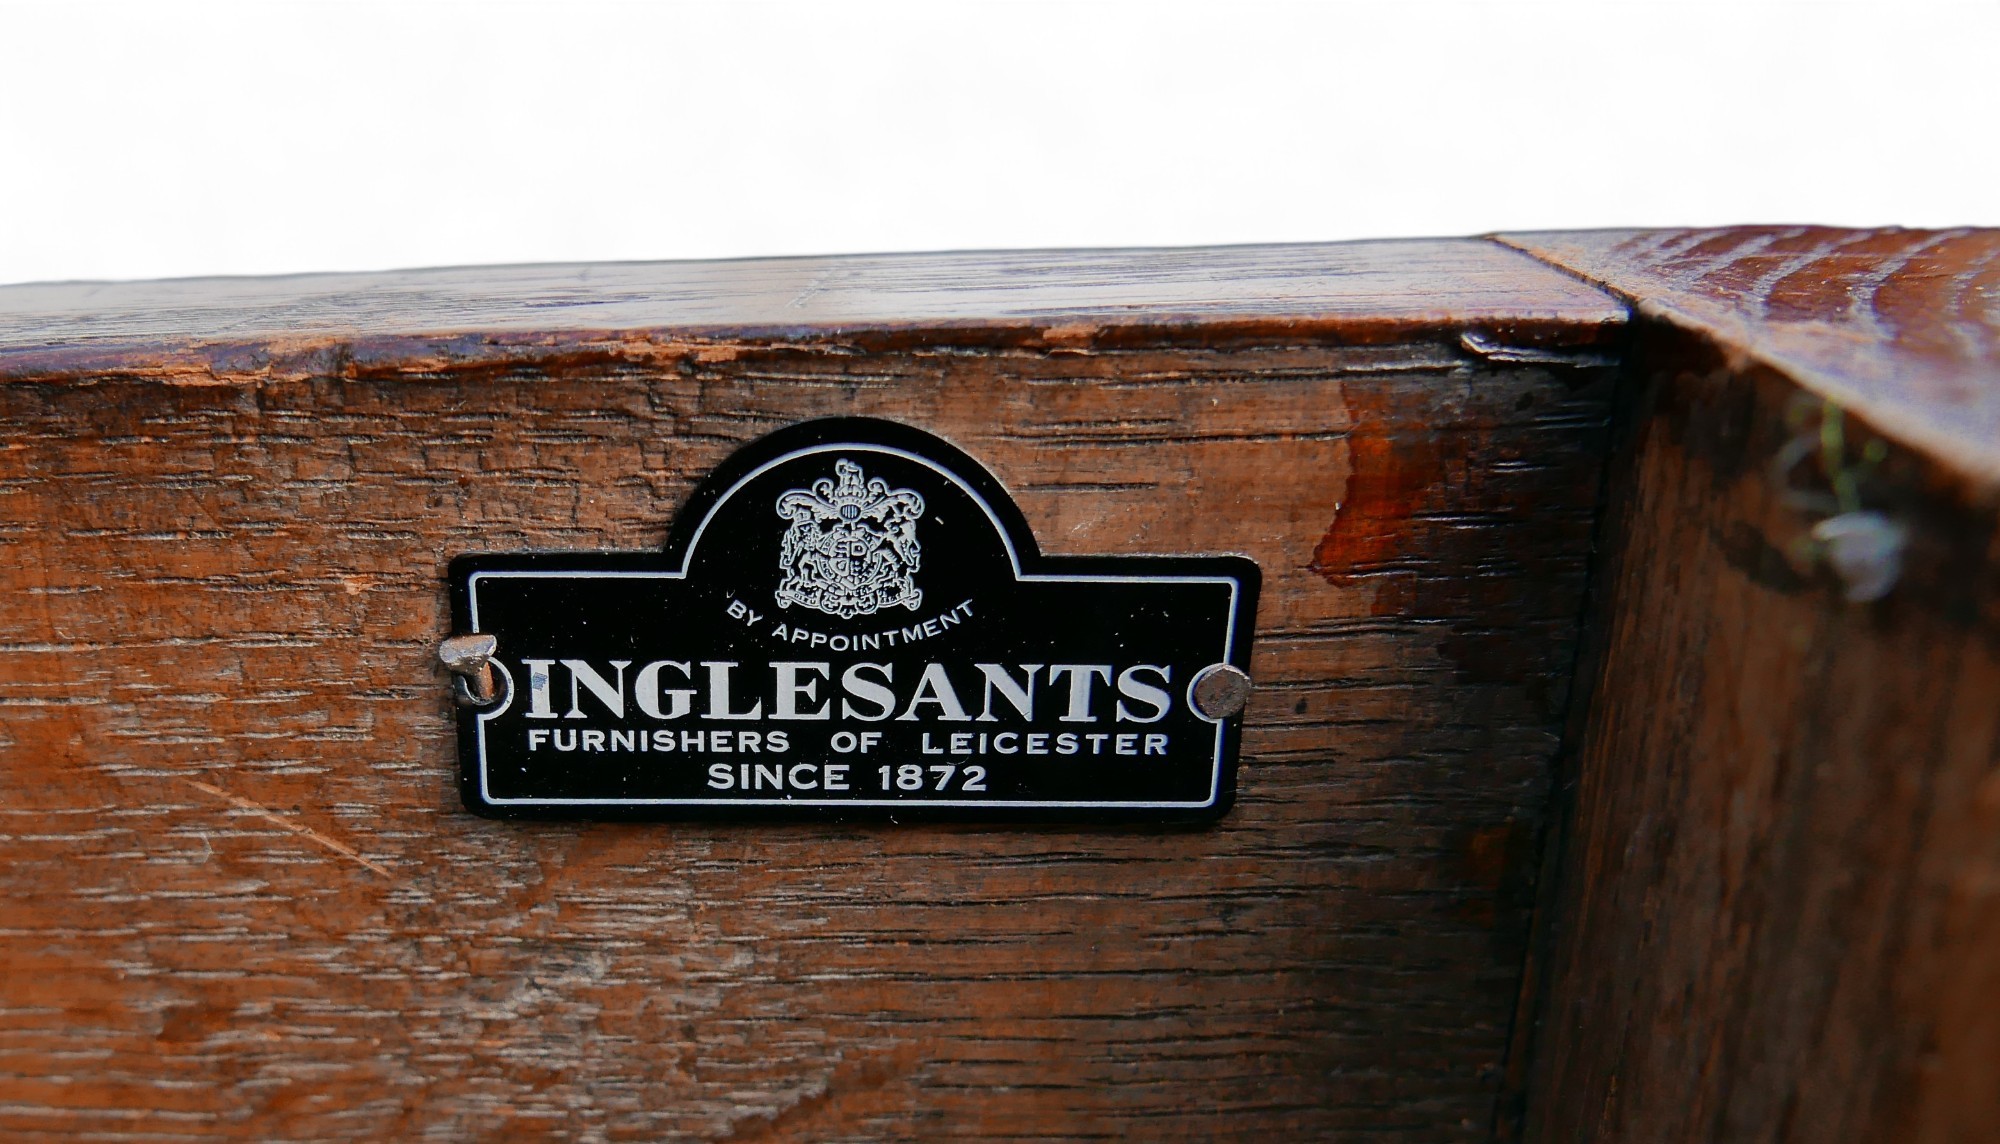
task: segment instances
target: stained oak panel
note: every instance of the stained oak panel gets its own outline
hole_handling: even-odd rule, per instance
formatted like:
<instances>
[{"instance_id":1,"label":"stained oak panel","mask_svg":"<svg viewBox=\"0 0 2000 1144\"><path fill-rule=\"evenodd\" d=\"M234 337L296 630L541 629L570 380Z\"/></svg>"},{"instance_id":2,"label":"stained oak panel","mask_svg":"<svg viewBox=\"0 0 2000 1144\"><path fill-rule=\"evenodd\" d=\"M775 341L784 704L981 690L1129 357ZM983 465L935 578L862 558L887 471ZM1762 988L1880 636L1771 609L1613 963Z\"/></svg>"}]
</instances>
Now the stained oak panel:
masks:
<instances>
[{"instance_id":1,"label":"stained oak panel","mask_svg":"<svg viewBox=\"0 0 2000 1144\"><path fill-rule=\"evenodd\" d=\"M1814 226L1769 226L1682 230L1570 232L1502 236L1504 240L1627 296L1644 314L1739 350L1871 423L1881 433L1993 485L2000 481L2000 229L1919 230L1896 228L1861 230Z\"/></svg>"},{"instance_id":2,"label":"stained oak panel","mask_svg":"<svg viewBox=\"0 0 2000 1144\"><path fill-rule=\"evenodd\" d=\"M990 260L1021 294L953 290L980 260L827 260L746 302L703 295L716 275L762 281L773 265L479 274L2 291L0 576L0 1129L9 1135L482 1136L857 1139L940 1135L1485 1137L1491 1124L1527 940L1535 851L1575 646L1623 308L1585 285L1490 244L1442 243L1074 258L1066 271L1011 255ZM1050 553L1246 552L1265 582L1238 806L1213 829L507 824L471 818L456 805L449 701L431 657L447 626L443 563L459 551L654 547L693 481L738 444L780 424L829 413L891 417L947 436L997 473ZM519 278L550 273L561 299L540 310ZM452 283L450 299L396 294L416 280ZM871 275L924 284L915 300L877 282Z\"/></svg>"},{"instance_id":3,"label":"stained oak panel","mask_svg":"<svg viewBox=\"0 0 2000 1144\"><path fill-rule=\"evenodd\" d=\"M1534 1036L1524 1124L1531 1140L1986 1140L2000 1116L2000 694L2000 294L2000 233L1738 228L1719 231L1510 236L1510 240L1627 295L1638 315L1604 537L1605 554L1564 795L1566 833L1545 896L1547 947L1529 978ZM1813 529L1831 516L1859 511L1906 537L1878 600L1839 572Z\"/></svg>"}]
</instances>

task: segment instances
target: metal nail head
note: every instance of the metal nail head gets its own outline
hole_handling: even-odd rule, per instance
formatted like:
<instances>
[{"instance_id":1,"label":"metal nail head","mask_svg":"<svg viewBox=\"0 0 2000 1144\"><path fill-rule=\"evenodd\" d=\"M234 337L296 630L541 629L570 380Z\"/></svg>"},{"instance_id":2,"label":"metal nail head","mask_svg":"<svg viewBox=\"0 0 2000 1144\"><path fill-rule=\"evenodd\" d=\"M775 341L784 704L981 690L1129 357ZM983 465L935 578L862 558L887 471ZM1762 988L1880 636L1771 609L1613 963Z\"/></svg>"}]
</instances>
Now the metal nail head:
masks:
<instances>
[{"instance_id":1,"label":"metal nail head","mask_svg":"<svg viewBox=\"0 0 2000 1144\"><path fill-rule=\"evenodd\" d=\"M1811 529L1811 537L1823 547L1827 562L1843 582L1847 600L1855 602L1866 602L1880 599L1888 594L1899 578L1909 535L1908 529L1879 512L1865 510L1845 513L1822 520Z\"/></svg>"},{"instance_id":2,"label":"metal nail head","mask_svg":"<svg viewBox=\"0 0 2000 1144\"><path fill-rule=\"evenodd\" d=\"M492 634L472 634L448 637L440 646L438 654L440 663L454 675L454 699L462 706L489 706L498 699L498 689L490 661L497 652L497 640Z\"/></svg>"},{"instance_id":3,"label":"metal nail head","mask_svg":"<svg viewBox=\"0 0 2000 1144\"><path fill-rule=\"evenodd\" d=\"M1245 706L1253 686L1251 678L1246 672L1230 664L1211 664L1197 674L1189 689L1190 701L1199 715L1211 720L1218 721L1240 713Z\"/></svg>"}]
</instances>

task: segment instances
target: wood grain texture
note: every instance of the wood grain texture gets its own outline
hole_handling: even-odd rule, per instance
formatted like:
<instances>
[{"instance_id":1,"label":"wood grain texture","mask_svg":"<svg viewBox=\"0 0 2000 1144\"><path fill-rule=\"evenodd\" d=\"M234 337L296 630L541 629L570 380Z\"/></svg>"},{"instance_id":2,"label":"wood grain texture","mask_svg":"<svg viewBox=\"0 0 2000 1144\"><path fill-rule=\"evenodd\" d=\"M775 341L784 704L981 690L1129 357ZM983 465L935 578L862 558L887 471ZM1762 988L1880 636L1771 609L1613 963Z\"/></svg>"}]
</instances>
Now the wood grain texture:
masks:
<instances>
[{"instance_id":1,"label":"wood grain texture","mask_svg":"<svg viewBox=\"0 0 2000 1144\"><path fill-rule=\"evenodd\" d=\"M1641 312L1719 345L1734 347L1791 378L1797 386L1842 406L1906 448L1922 451L1991 487L2000 487L2000 293L2000 229L1916 230L1795 226L1646 231L1608 231L1507 235L1500 238L1630 298Z\"/></svg>"},{"instance_id":2,"label":"wood grain texture","mask_svg":"<svg viewBox=\"0 0 2000 1144\"><path fill-rule=\"evenodd\" d=\"M1954 1141L1991 1139L2000 1120L2000 617L2000 536L1993 489L2000 376L1992 284L2000 270L2000 234L1758 229L1510 238L1629 294L1637 308L1629 414L1622 417L1588 654L1557 876L1545 893L1547 942L1526 1100L1526 1136L1537 1141ZM1885 598L1856 603L1811 540L1845 472L1855 504L1908 531L1901 572Z\"/></svg>"},{"instance_id":3,"label":"wood grain texture","mask_svg":"<svg viewBox=\"0 0 2000 1144\"><path fill-rule=\"evenodd\" d=\"M637 1139L1216 1136L1478 1139L1488 1134L1527 935L1534 857L1577 630L1622 308L1520 255L1438 245L1500 286L1413 269L1404 244L1258 258L1351 303L1274 300L1257 321L1190 326L1157 315L1205 289L1240 316L1193 252L1128 310L1017 322L979 291L948 316L878 297L871 329L773 329L768 311L703 313L697 333L614 300L585 328L590 276L567 270L560 313L536 313L505 274L490 304L456 271L463 303L288 325L293 285L247 286L133 287L146 301L38 315L11 293L0 424L0 1109L5 1135ZM473 819L457 806L447 692L431 656L446 627L443 562L464 550L654 547L693 481L742 441L799 418L839 413L892 417L947 436L996 471L1050 553L1248 552L1266 575L1238 806L1214 829L517 825Z\"/></svg>"},{"instance_id":4,"label":"wood grain texture","mask_svg":"<svg viewBox=\"0 0 2000 1144\"><path fill-rule=\"evenodd\" d=\"M928 345L948 330L990 343L1104 341L1132 329L1143 344L1221 337L1330 334L1343 343L1395 341L1467 320L1500 325L1500 341L1517 345L1593 343L1624 319L1624 308L1601 293L1489 242L1468 239L1198 249L857 256L708 262L592 264L128 283L66 283L0 287L0 377L140 368L193 381L250 374L338 374L378 362L395 369L421 358L517 360L539 350L588 343L591 330L613 341L643 341L653 335L794 336L838 332L884 347L902 330Z\"/></svg>"}]
</instances>

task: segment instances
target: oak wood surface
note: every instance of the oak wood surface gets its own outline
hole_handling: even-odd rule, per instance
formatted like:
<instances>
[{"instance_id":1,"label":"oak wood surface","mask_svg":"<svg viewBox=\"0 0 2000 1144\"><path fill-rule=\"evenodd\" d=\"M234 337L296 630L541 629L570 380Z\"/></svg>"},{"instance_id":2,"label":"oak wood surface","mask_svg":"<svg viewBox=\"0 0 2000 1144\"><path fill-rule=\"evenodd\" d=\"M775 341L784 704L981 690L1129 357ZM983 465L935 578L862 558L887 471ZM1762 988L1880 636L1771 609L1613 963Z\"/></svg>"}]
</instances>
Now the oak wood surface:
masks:
<instances>
[{"instance_id":1,"label":"oak wood surface","mask_svg":"<svg viewBox=\"0 0 2000 1144\"><path fill-rule=\"evenodd\" d=\"M1881 434L1957 468L1987 487L2000 486L2000 278L2000 229L1919 230L1765 226L1688 230L1568 232L1500 236L1501 240L1630 298L1642 314L1741 352L1870 423Z\"/></svg>"},{"instance_id":2,"label":"oak wood surface","mask_svg":"<svg viewBox=\"0 0 2000 1144\"><path fill-rule=\"evenodd\" d=\"M1324 332L1341 342L1398 340L1470 320L1511 345L1599 343L1623 321L1624 308L1595 290L1489 242L1463 239L1197 249L888 255L701 262L584 264L115 283L59 283L0 287L0 378L136 368L161 376L336 375L378 361L398 369L417 359L515 358L593 339L643 342L655 334L785 337L837 331L883 346L897 330L933 344L948 331L996 344L1019 338L1050 346L1106 338L1131 327L1147 345L1175 336L1197 341L1237 332L1266 337Z\"/></svg>"},{"instance_id":3,"label":"oak wood surface","mask_svg":"<svg viewBox=\"0 0 2000 1144\"><path fill-rule=\"evenodd\" d=\"M2000 1122L2000 611L2000 541L1993 476L2000 471L1999 231L1854 232L1817 228L1742 228L1718 231L1509 236L1507 240L1626 294L1638 314L1585 664L1553 877L1544 888L1546 948L1529 976L1532 1052L1524 1118L1530 1140L1986 1141ZM1893 586L1879 600L1855 600L1811 530L1832 513L1873 512L1908 536Z\"/></svg>"},{"instance_id":4,"label":"oak wood surface","mask_svg":"<svg viewBox=\"0 0 2000 1144\"><path fill-rule=\"evenodd\" d=\"M1088 256L901 261L929 292L996 275L952 306L882 286L864 300L839 284L879 260L789 267L598 268L479 274L1 290L0 425L0 1133L108 1139L227 1133L250 1138L861 1139L944 1136L1483 1138L1489 1132L1526 943L1538 837L1574 650L1624 307L1568 277L1487 243ZM945 435L996 471L1050 553L1247 552L1266 575L1238 804L1214 829L508 824L474 819L457 806L447 691L431 659L446 626L443 562L466 550L654 547L691 484L738 443L790 421L837 412L890 417ZM763 284L708 301L696 296L735 273Z\"/></svg>"}]
</instances>

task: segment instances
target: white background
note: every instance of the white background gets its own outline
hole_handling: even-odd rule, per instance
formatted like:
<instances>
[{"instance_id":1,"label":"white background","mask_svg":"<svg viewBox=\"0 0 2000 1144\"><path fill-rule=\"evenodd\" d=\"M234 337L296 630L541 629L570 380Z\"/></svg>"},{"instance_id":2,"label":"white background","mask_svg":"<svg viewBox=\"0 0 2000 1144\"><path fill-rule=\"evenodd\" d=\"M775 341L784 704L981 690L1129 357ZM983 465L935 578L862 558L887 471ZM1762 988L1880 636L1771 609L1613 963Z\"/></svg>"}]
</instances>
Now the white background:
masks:
<instances>
[{"instance_id":1,"label":"white background","mask_svg":"<svg viewBox=\"0 0 2000 1144\"><path fill-rule=\"evenodd\" d=\"M1150 3L189 3L25 5L0 1L0 282L571 260L612 260L919 249L1229 243L1475 233L1499 229L1813 221L1857 225L2000 224L2000 3L1600 2Z\"/></svg>"}]
</instances>

